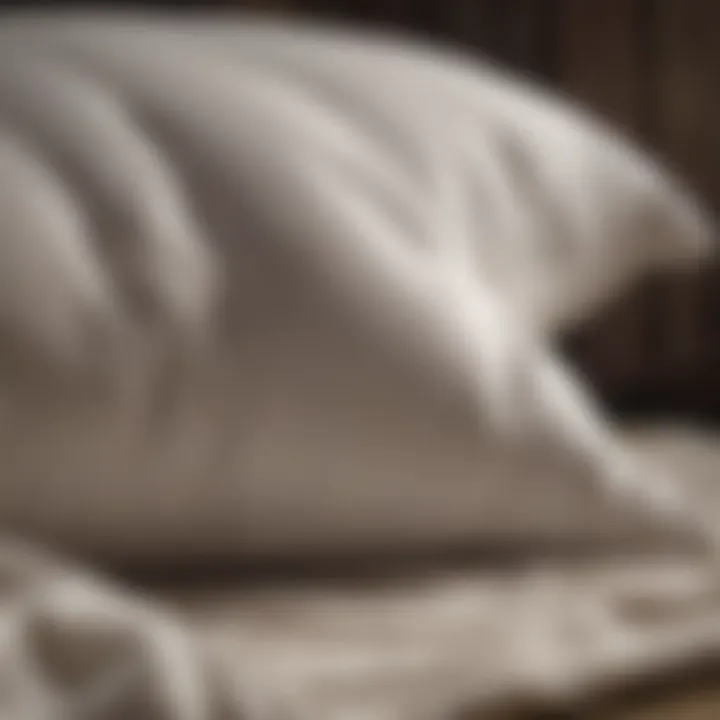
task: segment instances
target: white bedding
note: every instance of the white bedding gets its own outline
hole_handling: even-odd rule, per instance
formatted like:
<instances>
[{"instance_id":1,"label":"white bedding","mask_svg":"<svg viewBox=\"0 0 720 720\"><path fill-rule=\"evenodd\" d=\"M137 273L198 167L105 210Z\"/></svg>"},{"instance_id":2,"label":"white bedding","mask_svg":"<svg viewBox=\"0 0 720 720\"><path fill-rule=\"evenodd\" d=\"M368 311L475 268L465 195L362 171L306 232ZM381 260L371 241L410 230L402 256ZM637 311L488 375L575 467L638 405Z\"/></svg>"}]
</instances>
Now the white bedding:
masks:
<instances>
[{"instance_id":1,"label":"white bedding","mask_svg":"<svg viewBox=\"0 0 720 720\"><path fill-rule=\"evenodd\" d=\"M15 695L1 696L9 718L136 718L144 720L251 720L255 718L405 720L451 718L469 709L485 720L510 707L525 707L529 712L557 704L586 702L607 692L653 679L660 672L681 678L698 660L716 657L720 651L720 583L714 563L704 564L688 557L619 556L537 562L502 570L486 561L414 571L323 581L234 581L230 578L149 583L130 593L75 579L64 565L51 564L33 574L47 584L18 603L20 588L28 589L29 565L23 562L24 581L6 571L7 553L3 562L3 623L12 622L17 634L2 646L0 678L13 686ZM693 485L695 498L708 513L720 518L720 449L715 435L681 428L656 428L631 435L634 443L666 469L680 472ZM57 714L56 697L71 698L75 714ZM21 664L17 659L30 650L33 664ZM28 703L45 700L44 714ZM76 710L83 703L93 711L84 716ZM17 622L20 609L27 624Z\"/></svg>"},{"instance_id":2,"label":"white bedding","mask_svg":"<svg viewBox=\"0 0 720 720\"><path fill-rule=\"evenodd\" d=\"M0 714L31 720L198 720L443 718L467 702L486 712L497 701L575 696L666 661L679 662L720 642L714 561L708 555L720 510L713 492L718 463L710 441L699 441L689 456L710 458L706 466L673 458L674 436L660 434L646 455L617 431L552 348L553 333L587 315L650 270L696 262L708 249L709 223L687 192L655 165L563 105L486 69L404 46L225 25L73 18L65 22L21 16L0 25L0 524L9 537L0 546ZM398 569L384 587L366 579L340 591L316 583L223 587L216 577L207 590L100 580L115 559L141 564L194 563L400 550L421 556L443 546L472 545L484 554L468 568L410 579ZM492 550L522 551L527 562L501 571ZM63 551L100 560L99 574L64 559ZM385 68L384 92L369 78ZM12 543L14 534L28 538L27 549Z\"/></svg>"},{"instance_id":3,"label":"white bedding","mask_svg":"<svg viewBox=\"0 0 720 720\"><path fill-rule=\"evenodd\" d=\"M588 390L551 348L555 333L588 315L653 270L694 265L709 252L711 223L688 191L657 163L563 101L486 65L436 50L330 30L212 19L82 14L6 16L0 28L0 458L0 523L62 547L137 561L300 554L467 543L597 542L705 534L685 511L682 484L638 464L622 447Z\"/></svg>"}]
</instances>

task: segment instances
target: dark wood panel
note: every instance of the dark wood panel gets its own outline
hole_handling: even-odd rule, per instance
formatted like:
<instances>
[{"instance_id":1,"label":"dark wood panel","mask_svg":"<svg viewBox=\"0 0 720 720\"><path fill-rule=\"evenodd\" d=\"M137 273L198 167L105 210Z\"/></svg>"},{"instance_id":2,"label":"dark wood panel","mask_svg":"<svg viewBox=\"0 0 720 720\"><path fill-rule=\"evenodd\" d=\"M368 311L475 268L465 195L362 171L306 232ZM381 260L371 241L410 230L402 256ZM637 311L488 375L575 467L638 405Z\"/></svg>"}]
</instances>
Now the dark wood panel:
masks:
<instances>
[{"instance_id":1,"label":"dark wood panel","mask_svg":"<svg viewBox=\"0 0 720 720\"><path fill-rule=\"evenodd\" d=\"M643 79L638 58L639 45L636 30L636 7L626 0L563 0L561 17L559 64L561 86L596 112L606 117L632 135L641 134L642 126L641 88ZM595 324L592 333L583 336L583 341L577 345L578 358L587 374L599 385L613 393L621 392L642 380L642 327L646 308L644 301L629 303L619 311L610 313Z\"/></svg>"},{"instance_id":2,"label":"dark wood panel","mask_svg":"<svg viewBox=\"0 0 720 720\"><path fill-rule=\"evenodd\" d=\"M657 2L657 104L655 138L661 153L712 202L717 197L718 141L717 111L719 100L717 74L720 68L716 34L720 25L720 4L713 0L687 0L683 2ZM692 396L701 402L716 386L712 360L717 354L717 322L708 311L712 303L712 289L707 286L712 273L706 273L704 277L679 279L665 288L663 305L648 321L656 330L649 339L657 361L654 381L658 387L672 387L679 396Z\"/></svg>"}]
</instances>

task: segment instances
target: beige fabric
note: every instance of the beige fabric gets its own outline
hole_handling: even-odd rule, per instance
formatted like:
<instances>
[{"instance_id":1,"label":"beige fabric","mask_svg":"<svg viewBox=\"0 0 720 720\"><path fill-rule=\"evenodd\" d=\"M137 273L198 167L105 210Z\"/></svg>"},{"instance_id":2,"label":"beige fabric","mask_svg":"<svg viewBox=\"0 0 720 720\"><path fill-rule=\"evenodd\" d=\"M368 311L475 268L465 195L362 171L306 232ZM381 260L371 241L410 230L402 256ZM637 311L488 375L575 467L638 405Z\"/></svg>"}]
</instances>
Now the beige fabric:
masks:
<instances>
[{"instance_id":1,"label":"beige fabric","mask_svg":"<svg viewBox=\"0 0 720 720\"><path fill-rule=\"evenodd\" d=\"M657 495L660 477L631 462L570 372L514 313L510 297L467 271L461 211L441 193L413 193L414 217L400 232L383 207L382 163L402 164L390 145L373 146L367 126L342 125L333 109L290 82L230 52L232 35L172 30L169 25L6 22L0 29L0 242L2 527L28 536L30 548L1 544L0 714L35 720L201 720L253 718L441 718L468 701L486 708L499 699L576 694L621 672L647 671L657 662L682 659L717 640L714 568L677 557L653 570L644 558L611 563L609 540L687 538L715 525L709 496L696 507ZM235 589L152 588L113 583L33 548L42 537L55 549L73 547L135 559L233 558L252 551L284 555L397 546L419 550L449 543L523 542L532 566L501 573L485 563L469 571L380 587L367 581L340 593L318 585ZM699 219L685 200L630 163L624 178L675 228ZM604 558L577 568L550 558L540 540L576 550L580 542L593 542ZM679 232L661 252L697 257L697 233ZM508 122L518 106L492 81L484 100L496 99ZM415 139L421 162L439 127L423 125ZM381 52L394 88L409 76ZM551 302L536 321L542 336L557 319ZM408 191L415 172L390 173ZM446 178L443 162L430 165L429 179ZM429 225L429 245L418 247L418 229ZM560 194L572 186L567 177L555 186ZM596 147L589 166L603 167ZM327 61L343 61L325 44ZM410 118L395 105L390 116Z\"/></svg>"},{"instance_id":2,"label":"beige fabric","mask_svg":"<svg viewBox=\"0 0 720 720\"><path fill-rule=\"evenodd\" d=\"M476 709L479 718L493 718L500 708L579 702L662 671L681 674L697 659L720 651L719 583L715 566L688 558L648 556L542 561L504 571L481 563L404 575L399 571L377 578L237 584L230 578L215 582L144 586L140 594L101 583L62 564L30 559L24 551L4 544L2 596L3 641L0 668L4 716L40 720L135 718L146 720L250 720L254 718L403 720L452 718L461 710ZM719 512L720 447L715 436L676 429L657 429L632 436L654 459L684 475L708 512Z\"/></svg>"},{"instance_id":3,"label":"beige fabric","mask_svg":"<svg viewBox=\"0 0 720 720\"><path fill-rule=\"evenodd\" d=\"M699 534L696 519L685 514L681 489L627 456L581 383L549 349L545 320L525 324L523 308L546 307L531 280L554 290L579 282L560 303L568 309L590 308L651 267L699 259L707 229L694 203L654 166L544 95L495 73L427 51L316 31L287 31L233 23L100 16L6 20L0 29L0 433L0 522L55 545L137 560L347 551L470 543L590 542ZM555 330L563 319L549 311L548 324ZM508 277L490 255L501 253Z\"/></svg>"},{"instance_id":4,"label":"beige fabric","mask_svg":"<svg viewBox=\"0 0 720 720\"><path fill-rule=\"evenodd\" d=\"M565 99L478 58L402 37L294 22L278 23L241 15L195 15L185 21L166 15L80 13L63 22L49 13L6 21L5 44L43 47L46 60L56 59L53 81L67 83L69 70L80 75L75 92L99 94L89 81L104 81L114 101L130 102L123 110L136 131L160 145L176 171L193 155L192 142L179 149L167 127L169 107L225 137L216 143L254 144L254 156L226 148L225 163L242 155L256 188L243 187L243 211L266 224L271 206L279 209L274 226L289 218L295 233L326 232L312 213L313 203L286 179L268 177L268 164L299 177L328 198L327 179L371 202L380 227L434 257L464 262L500 291L516 312L550 333L583 320L646 272L694 263L709 247L712 222L681 182L624 138ZM157 66L168 62L184 75L195 101L234 121L234 130L189 111L187 95L182 102L165 88L162 115L149 111L152 104L142 93L161 81L174 81ZM147 68L145 84L132 76ZM37 66L24 77L37 82ZM232 92L227 84L230 67L235 80ZM85 60L66 66L61 57ZM345 220L335 214L335 233ZM109 113L96 107L96 120ZM208 85L225 92L222 100ZM89 146L99 132L85 138Z\"/></svg>"}]
</instances>

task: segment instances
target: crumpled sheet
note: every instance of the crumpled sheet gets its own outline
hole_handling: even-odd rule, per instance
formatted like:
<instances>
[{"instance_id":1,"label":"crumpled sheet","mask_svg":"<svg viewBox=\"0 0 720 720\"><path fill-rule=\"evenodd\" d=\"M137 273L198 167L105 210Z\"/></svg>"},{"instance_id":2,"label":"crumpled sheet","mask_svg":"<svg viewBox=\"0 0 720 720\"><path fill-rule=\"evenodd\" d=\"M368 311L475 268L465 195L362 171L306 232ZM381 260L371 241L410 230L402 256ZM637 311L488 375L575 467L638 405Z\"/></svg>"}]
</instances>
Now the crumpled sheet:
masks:
<instances>
[{"instance_id":1,"label":"crumpled sheet","mask_svg":"<svg viewBox=\"0 0 720 720\"><path fill-rule=\"evenodd\" d=\"M277 720L414 720L461 717L495 718L520 709L529 711L561 703L571 707L662 672L683 675L696 661L720 654L720 576L708 558L603 555L592 558L558 558L501 567L482 562L453 566L434 563L433 569L329 580L285 579L233 581L224 576L213 583L147 581L137 585L111 580L8 539L0 556L1 637L0 666L0 717L33 720ZM633 440L655 459L683 474L702 507L720 512L720 447L711 433L666 428L633 433Z\"/></svg>"}]
</instances>

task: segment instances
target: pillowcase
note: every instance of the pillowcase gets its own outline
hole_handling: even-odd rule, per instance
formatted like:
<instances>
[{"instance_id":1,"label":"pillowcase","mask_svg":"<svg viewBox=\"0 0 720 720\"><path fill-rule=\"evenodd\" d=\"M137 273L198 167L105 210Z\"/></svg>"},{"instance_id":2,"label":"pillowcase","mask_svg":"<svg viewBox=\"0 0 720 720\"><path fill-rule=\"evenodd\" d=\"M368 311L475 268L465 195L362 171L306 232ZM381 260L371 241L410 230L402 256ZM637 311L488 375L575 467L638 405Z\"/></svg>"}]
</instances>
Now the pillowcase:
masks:
<instances>
[{"instance_id":1,"label":"pillowcase","mask_svg":"<svg viewBox=\"0 0 720 720\"><path fill-rule=\"evenodd\" d=\"M82 16L63 20L11 19L0 29L0 64L3 320L0 521L24 533L101 555L139 561L362 551L468 543L490 545L696 539L700 533L682 499L624 454L586 393L535 330L563 320L535 289L521 296L515 257L525 256L535 234L486 230L478 202L510 221L513 207L539 225L538 246L553 239L542 212L526 202L500 164L469 163L452 138L472 144L471 122L433 114L438 97L418 78L416 93L389 103L415 62L432 77L455 77L451 63L422 54L414 62L392 64L404 52L357 41L352 52L342 36L309 42L311 65L345 66L342 56L387 68L392 92L373 94L349 70L332 85L347 101L289 71L269 49L281 45L268 33L268 53L242 54L249 31L157 20ZM545 150L508 121L489 126ZM542 130L543 102L513 90L540 118L532 126ZM533 326L519 319L537 301L543 310ZM618 182L632 184L632 162L618 169ZM551 263L541 285L562 275ZM491 81L503 106L503 81ZM627 261L620 243L608 254ZM671 249L692 255L675 237ZM410 122L424 108L429 122Z\"/></svg>"},{"instance_id":2,"label":"pillowcase","mask_svg":"<svg viewBox=\"0 0 720 720\"><path fill-rule=\"evenodd\" d=\"M379 35L354 33L336 27L319 29L300 24L275 25L257 20L240 25L206 23L200 32L196 23L183 28L195 45L202 42L209 52L230 54L236 59L295 84L375 143L394 168L355 165L355 172L372 173L370 181L386 212L410 227L413 239L439 255L460 251L520 314L531 319L536 327L554 333L584 321L648 273L685 269L711 254L715 230L713 220L682 181L622 135L564 99L490 64L448 50ZM369 150L363 164L373 164Z\"/></svg>"}]
</instances>

